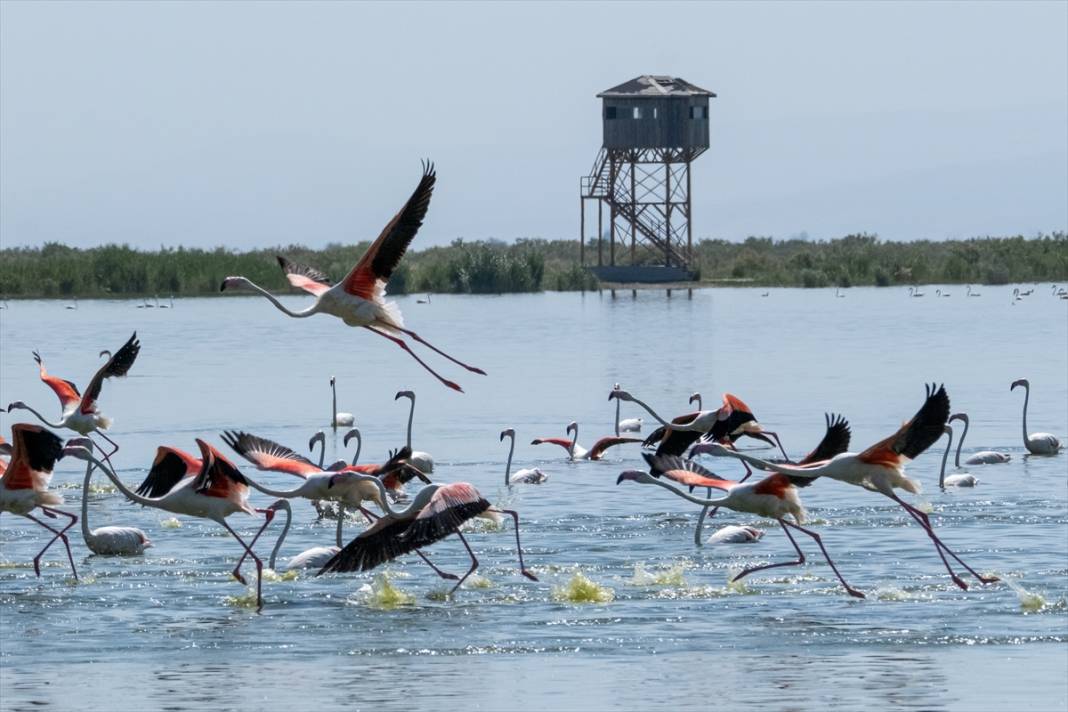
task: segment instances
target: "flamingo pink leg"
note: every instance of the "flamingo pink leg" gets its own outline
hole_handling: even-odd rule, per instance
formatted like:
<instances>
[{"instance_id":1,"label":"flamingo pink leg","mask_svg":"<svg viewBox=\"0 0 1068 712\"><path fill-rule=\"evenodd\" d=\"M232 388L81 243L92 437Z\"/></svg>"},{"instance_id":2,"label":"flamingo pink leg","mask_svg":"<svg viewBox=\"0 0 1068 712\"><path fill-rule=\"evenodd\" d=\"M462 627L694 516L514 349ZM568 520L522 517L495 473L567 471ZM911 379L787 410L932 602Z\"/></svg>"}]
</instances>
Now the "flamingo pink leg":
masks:
<instances>
[{"instance_id":1,"label":"flamingo pink leg","mask_svg":"<svg viewBox=\"0 0 1068 712\"><path fill-rule=\"evenodd\" d=\"M457 529L456 533L464 545L468 552L472 562L471 567L449 592L450 597L454 593L470 575L476 571L478 567L478 561L462 532Z\"/></svg>"},{"instance_id":2,"label":"flamingo pink leg","mask_svg":"<svg viewBox=\"0 0 1068 712\"><path fill-rule=\"evenodd\" d=\"M827 561L849 595L859 598L866 598L863 593L851 587L842 576L832 560L822 542L820 535L815 532L795 524L779 519L783 527L789 536L789 530L785 527L792 527L812 537L819 546Z\"/></svg>"},{"instance_id":3,"label":"flamingo pink leg","mask_svg":"<svg viewBox=\"0 0 1068 712\"><path fill-rule=\"evenodd\" d=\"M393 326L393 328L409 336L418 342L426 346L435 352L469 371L482 375L486 375L485 371L479 368L471 366L455 358L426 341L415 332L407 329Z\"/></svg>"},{"instance_id":4,"label":"flamingo pink leg","mask_svg":"<svg viewBox=\"0 0 1068 712\"><path fill-rule=\"evenodd\" d=\"M260 536L271 522L275 514L275 510L257 508L255 511L265 514L265 521L253 538L249 545L249 549L253 548ZM233 574L242 584L246 584L244 578L240 573L240 568L248 554L244 552L238 561Z\"/></svg>"},{"instance_id":5,"label":"flamingo pink leg","mask_svg":"<svg viewBox=\"0 0 1068 712\"><path fill-rule=\"evenodd\" d=\"M787 528L784 520L778 519L779 522L798 555L797 561L782 562L757 566L744 569L743 571L731 579L731 583L735 582L748 575L757 571L780 567L801 565L805 563L806 558Z\"/></svg>"},{"instance_id":6,"label":"flamingo pink leg","mask_svg":"<svg viewBox=\"0 0 1068 712\"><path fill-rule=\"evenodd\" d=\"M370 326L363 326L368 330L385 338L393 342L408 353L414 359L441 382L448 387L459 392L463 392L462 388L454 382L446 379L435 371L413 352L404 340L390 335L374 328Z\"/></svg>"},{"instance_id":7,"label":"flamingo pink leg","mask_svg":"<svg viewBox=\"0 0 1068 712\"><path fill-rule=\"evenodd\" d=\"M262 561L231 527L228 524L225 520L219 520L222 525L241 545L244 549L247 555L251 557L255 563L257 571L257 612L261 611L263 607L262 596L262 575L263 565ZM242 584L246 584L242 576L235 570L234 574Z\"/></svg>"},{"instance_id":8,"label":"flamingo pink leg","mask_svg":"<svg viewBox=\"0 0 1068 712\"><path fill-rule=\"evenodd\" d=\"M65 545L74 578L78 581L78 578L68 538L66 533L77 521L77 516L58 510L54 510L50 508L42 507L40 508L49 516L54 518L58 514L71 518L71 521L61 530L56 529L29 514L23 515L55 534L52 538L33 559L34 569L37 576L40 577L40 560L56 539L61 539Z\"/></svg>"},{"instance_id":9,"label":"flamingo pink leg","mask_svg":"<svg viewBox=\"0 0 1068 712\"><path fill-rule=\"evenodd\" d=\"M935 534L927 514L913 507L895 495L890 496L911 514L925 530L934 543L939 554L957 585L966 590L967 586L952 571L941 550L947 553L972 575L983 584L988 584L1000 581L1000 577L992 576L982 576L962 560Z\"/></svg>"},{"instance_id":10,"label":"flamingo pink leg","mask_svg":"<svg viewBox=\"0 0 1068 712\"><path fill-rule=\"evenodd\" d=\"M519 517L517 512L513 510L493 510L504 514L508 514L513 518L515 527L515 534L517 545L517 550L521 574L525 577L533 581L538 581L537 577L526 568L523 560L523 556L519 532Z\"/></svg>"}]
</instances>

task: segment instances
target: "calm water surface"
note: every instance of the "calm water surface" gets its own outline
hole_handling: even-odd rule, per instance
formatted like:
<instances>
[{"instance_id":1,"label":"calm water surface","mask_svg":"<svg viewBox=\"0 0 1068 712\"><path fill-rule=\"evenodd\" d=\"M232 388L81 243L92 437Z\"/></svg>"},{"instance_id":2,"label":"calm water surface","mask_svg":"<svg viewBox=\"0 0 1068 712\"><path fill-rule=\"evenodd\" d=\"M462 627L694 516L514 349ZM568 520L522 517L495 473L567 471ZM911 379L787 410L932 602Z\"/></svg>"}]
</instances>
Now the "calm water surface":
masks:
<instances>
[{"instance_id":1,"label":"calm water surface","mask_svg":"<svg viewBox=\"0 0 1068 712\"><path fill-rule=\"evenodd\" d=\"M237 427L304 449L310 434L330 422L329 376L338 377L339 409L353 412L363 432L365 462L403 443L408 401L393 402L395 391L418 392L413 446L434 454L437 480L470 480L491 500L520 510L525 553L540 583L517 576L512 529L471 531L483 578L445 601L443 582L409 556L387 567L394 587L413 598L409 605L386 607L371 574L265 581L262 615L244 605L246 590L228 575L239 548L217 525L184 517L179 528L162 524L170 515L126 503L104 480L89 496L89 525L137 525L155 544L143 558L90 557L79 535L71 537L81 581L74 584L59 546L49 551L41 580L28 564L42 543L42 532L20 517L0 516L0 709L116 709L404 708L415 707L615 709L744 706L772 709L1065 710L1068 701L1068 457L1025 457L1020 431L1021 393L1008 390L1016 377L1032 380L1029 429L1068 435L1068 306L1040 285L1028 300L1012 305L1010 287L983 287L983 298L908 298L902 289L851 289L839 300L828 290L707 290L685 295L548 294L494 297L435 297L431 306L400 298L409 326L491 374L482 378L429 358L467 389L464 396L447 391L389 343L325 317L294 322L256 298L179 300L171 310L136 309L133 302L81 302L76 312L57 302L13 302L0 315L0 402L22 399L55 418L58 402L38 378L30 351L39 348L51 372L86 386L102 348L116 349L136 328L144 348L128 379L107 382L102 400L122 449L114 459L127 484L141 481L159 443L196 451L193 439ZM824 411L842 412L852 423L854 451L887 435L920 406L924 381L945 381L954 408L972 415L966 450L1010 450L1011 464L970 468L981 480L975 490L937 491L943 440L910 466L941 535L972 566L1014 582L957 590L922 531L890 500L836 482L820 482L802 493L812 521L848 580L870 596L862 602L845 596L811 541L800 541L809 563L752 575L744 587L727 587L729 572L753 563L789 560L792 550L774 523L721 511L714 524L750 524L768 531L757 545L693 546L694 507L657 488L614 484L617 473L640 463L637 446L618 447L604 463L567 463L559 447L528 445L531 437L563 436L566 423L577 419L584 446L611 432L614 407L606 398L615 381L672 416L684 412L693 389L714 405L725 389L740 395L795 456L808 451L822 435ZM547 485L506 491L501 482L507 449L497 435L509 425L518 431L515 467L539 466L551 476ZM295 501L295 524L283 555L331 542L333 522L316 522L310 505ZM615 593L611 603L576 603L560 595L578 572ZM63 460L53 480L74 512L80 507L83 467ZM468 564L461 543L447 539L429 552L442 567L461 572ZM735 463L706 462L725 476L739 476ZM293 480L263 473L261 480L288 489ZM242 534L254 531L253 518L231 518ZM327 455L343 455L340 439L329 435Z\"/></svg>"}]
</instances>

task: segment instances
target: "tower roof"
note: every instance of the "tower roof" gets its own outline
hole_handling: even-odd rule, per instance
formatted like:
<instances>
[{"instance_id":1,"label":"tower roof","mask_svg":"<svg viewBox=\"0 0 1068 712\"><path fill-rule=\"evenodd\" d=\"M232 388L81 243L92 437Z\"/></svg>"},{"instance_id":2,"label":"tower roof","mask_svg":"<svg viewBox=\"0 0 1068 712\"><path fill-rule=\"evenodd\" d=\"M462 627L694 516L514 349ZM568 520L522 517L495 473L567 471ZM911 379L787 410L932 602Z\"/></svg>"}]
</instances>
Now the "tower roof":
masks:
<instances>
[{"instance_id":1,"label":"tower roof","mask_svg":"<svg viewBox=\"0 0 1068 712\"><path fill-rule=\"evenodd\" d=\"M680 78L663 75L642 75L600 93L596 96L600 98L615 97L630 97L634 98L645 97L655 98L666 97L684 97L701 96L716 97L715 93L696 86Z\"/></svg>"}]
</instances>

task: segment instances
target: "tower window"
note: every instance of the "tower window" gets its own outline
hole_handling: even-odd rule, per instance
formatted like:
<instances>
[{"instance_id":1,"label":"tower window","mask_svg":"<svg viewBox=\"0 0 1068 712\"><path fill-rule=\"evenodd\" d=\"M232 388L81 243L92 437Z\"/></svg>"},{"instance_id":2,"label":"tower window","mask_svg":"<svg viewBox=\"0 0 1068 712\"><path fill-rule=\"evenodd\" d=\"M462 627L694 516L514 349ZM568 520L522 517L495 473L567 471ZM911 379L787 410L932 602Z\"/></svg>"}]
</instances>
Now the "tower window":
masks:
<instances>
[{"instance_id":1,"label":"tower window","mask_svg":"<svg viewBox=\"0 0 1068 712\"><path fill-rule=\"evenodd\" d=\"M708 106L690 106L690 119L708 119Z\"/></svg>"},{"instance_id":2,"label":"tower window","mask_svg":"<svg viewBox=\"0 0 1068 712\"><path fill-rule=\"evenodd\" d=\"M642 111L640 107L632 107L632 118L637 120L642 118Z\"/></svg>"},{"instance_id":3,"label":"tower window","mask_svg":"<svg viewBox=\"0 0 1068 712\"><path fill-rule=\"evenodd\" d=\"M605 120L613 120L617 118L617 107L605 107Z\"/></svg>"}]
</instances>

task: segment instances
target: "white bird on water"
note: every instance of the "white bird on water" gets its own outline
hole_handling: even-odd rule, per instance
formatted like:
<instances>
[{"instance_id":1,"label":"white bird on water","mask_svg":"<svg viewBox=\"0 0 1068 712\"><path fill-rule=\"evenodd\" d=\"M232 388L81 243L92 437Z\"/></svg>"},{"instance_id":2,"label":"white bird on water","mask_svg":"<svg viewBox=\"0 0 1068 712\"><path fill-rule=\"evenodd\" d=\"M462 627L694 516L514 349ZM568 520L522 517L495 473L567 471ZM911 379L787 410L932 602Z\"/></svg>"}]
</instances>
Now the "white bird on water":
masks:
<instances>
[{"instance_id":1,"label":"white bird on water","mask_svg":"<svg viewBox=\"0 0 1068 712\"><path fill-rule=\"evenodd\" d=\"M429 453L421 451L412 451L408 459L408 463L412 465L425 474L432 474L434 470L434 459ZM410 409L407 427L406 444L410 450L412 446L412 430L414 415L415 401L416 397L414 392L410 390L398 392L395 396L395 400L405 397L410 399Z\"/></svg>"},{"instance_id":2,"label":"white bird on water","mask_svg":"<svg viewBox=\"0 0 1068 712\"><path fill-rule=\"evenodd\" d=\"M943 456L940 473L939 482L939 487L944 490L947 487L974 487L978 482L977 478L969 473L960 473L951 475L947 477L945 471L949 453L952 446L953 438L953 429L948 425L944 425L944 432L948 437L946 449Z\"/></svg>"},{"instance_id":3,"label":"white bird on water","mask_svg":"<svg viewBox=\"0 0 1068 712\"><path fill-rule=\"evenodd\" d=\"M88 523L88 505L91 477L94 467L92 462L87 462L83 485L81 509L81 533L88 549L98 555L142 555L145 549L153 545L143 530L135 527L121 526L106 526L90 530ZM80 446L91 452L94 444L87 438L73 438L66 443L66 447Z\"/></svg>"},{"instance_id":4,"label":"white bird on water","mask_svg":"<svg viewBox=\"0 0 1068 712\"><path fill-rule=\"evenodd\" d=\"M548 476L537 468L527 468L519 470L513 475L510 470L515 446L515 432L513 428L508 428L500 433L500 440L503 441L505 437L509 437L511 442L505 470L505 482L506 486L510 486L518 484L542 484L548 480Z\"/></svg>"},{"instance_id":5,"label":"white bird on water","mask_svg":"<svg viewBox=\"0 0 1068 712\"><path fill-rule=\"evenodd\" d=\"M1011 454L1000 451L985 450L974 453L966 458L965 465L974 465L995 464L1008 463L1011 459ZM961 465L960 459L962 446L968 432L969 426L969 419L967 415L963 413L958 413L950 416L949 421L959 420L964 423L964 430L958 442L955 458L955 466L959 468Z\"/></svg>"},{"instance_id":6,"label":"white bird on water","mask_svg":"<svg viewBox=\"0 0 1068 712\"><path fill-rule=\"evenodd\" d=\"M1010 391L1021 385L1025 388L1025 399L1023 407L1022 424L1022 433L1025 446L1031 454L1046 455L1056 455L1063 446L1057 437L1049 433L1039 432L1028 434L1026 422L1029 397L1029 379L1018 379L1011 384Z\"/></svg>"},{"instance_id":7,"label":"white bird on water","mask_svg":"<svg viewBox=\"0 0 1068 712\"><path fill-rule=\"evenodd\" d=\"M332 427L335 431L339 426L351 427L355 422L355 418L353 414L348 412L341 412L337 410L336 383L336 378L331 375L330 382L332 393Z\"/></svg>"}]
</instances>

